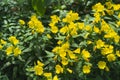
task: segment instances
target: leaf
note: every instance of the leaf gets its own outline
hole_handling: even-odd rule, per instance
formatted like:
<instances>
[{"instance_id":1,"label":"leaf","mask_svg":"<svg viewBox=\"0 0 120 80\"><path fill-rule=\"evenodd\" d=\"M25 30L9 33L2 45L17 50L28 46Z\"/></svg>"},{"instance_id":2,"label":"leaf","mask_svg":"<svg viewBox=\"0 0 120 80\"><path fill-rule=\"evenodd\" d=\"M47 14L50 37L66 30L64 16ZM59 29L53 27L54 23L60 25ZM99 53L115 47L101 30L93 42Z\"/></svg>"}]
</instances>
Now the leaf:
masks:
<instances>
[{"instance_id":1,"label":"leaf","mask_svg":"<svg viewBox=\"0 0 120 80\"><path fill-rule=\"evenodd\" d=\"M45 1L43 0L32 0L32 5L34 9L35 10L36 10L39 15L42 16L43 16L46 10L46 8Z\"/></svg>"},{"instance_id":2,"label":"leaf","mask_svg":"<svg viewBox=\"0 0 120 80\"><path fill-rule=\"evenodd\" d=\"M47 54L46 58L47 57L54 57L54 53L50 52L46 50L45 51Z\"/></svg>"},{"instance_id":3,"label":"leaf","mask_svg":"<svg viewBox=\"0 0 120 80\"><path fill-rule=\"evenodd\" d=\"M12 64L10 62L6 62L1 69L2 70L10 66Z\"/></svg>"},{"instance_id":4,"label":"leaf","mask_svg":"<svg viewBox=\"0 0 120 80\"><path fill-rule=\"evenodd\" d=\"M78 44L74 43L70 46L75 47L77 48L78 46L79 48Z\"/></svg>"},{"instance_id":5,"label":"leaf","mask_svg":"<svg viewBox=\"0 0 120 80\"><path fill-rule=\"evenodd\" d=\"M82 41L79 45L80 46L84 47L82 46L87 46L87 45L86 41Z\"/></svg>"},{"instance_id":6,"label":"leaf","mask_svg":"<svg viewBox=\"0 0 120 80\"><path fill-rule=\"evenodd\" d=\"M105 15L104 19L111 20L111 18L106 16Z\"/></svg>"},{"instance_id":7,"label":"leaf","mask_svg":"<svg viewBox=\"0 0 120 80\"><path fill-rule=\"evenodd\" d=\"M113 15L117 20L120 20L118 17L119 16Z\"/></svg>"},{"instance_id":8,"label":"leaf","mask_svg":"<svg viewBox=\"0 0 120 80\"><path fill-rule=\"evenodd\" d=\"M13 68L13 76L12 76L14 79L17 78L17 73L16 75L17 71L18 68L16 66L14 67Z\"/></svg>"},{"instance_id":9,"label":"leaf","mask_svg":"<svg viewBox=\"0 0 120 80\"><path fill-rule=\"evenodd\" d=\"M61 36L59 33L57 37L55 37L55 39L62 40L66 38L66 36Z\"/></svg>"},{"instance_id":10,"label":"leaf","mask_svg":"<svg viewBox=\"0 0 120 80\"><path fill-rule=\"evenodd\" d=\"M47 5L47 6L53 3L54 2L56 1L54 0L45 0L45 5Z\"/></svg>"},{"instance_id":11,"label":"leaf","mask_svg":"<svg viewBox=\"0 0 120 80\"><path fill-rule=\"evenodd\" d=\"M26 38L25 41L26 42L33 39L33 36L30 36Z\"/></svg>"},{"instance_id":12,"label":"leaf","mask_svg":"<svg viewBox=\"0 0 120 80\"><path fill-rule=\"evenodd\" d=\"M37 0L32 0L32 6L34 9L35 11L37 9L36 4Z\"/></svg>"},{"instance_id":13,"label":"leaf","mask_svg":"<svg viewBox=\"0 0 120 80\"><path fill-rule=\"evenodd\" d=\"M31 50L30 48L27 48L22 51L23 53L28 52L32 51Z\"/></svg>"},{"instance_id":14,"label":"leaf","mask_svg":"<svg viewBox=\"0 0 120 80\"><path fill-rule=\"evenodd\" d=\"M72 37L75 38L82 36L83 38L83 34L79 34Z\"/></svg>"},{"instance_id":15,"label":"leaf","mask_svg":"<svg viewBox=\"0 0 120 80\"><path fill-rule=\"evenodd\" d=\"M9 80L7 76L6 75L2 75L2 77L0 74L0 80Z\"/></svg>"},{"instance_id":16,"label":"leaf","mask_svg":"<svg viewBox=\"0 0 120 80\"><path fill-rule=\"evenodd\" d=\"M25 60L20 56L18 56L18 58L20 61L25 62Z\"/></svg>"},{"instance_id":17,"label":"leaf","mask_svg":"<svg viewBox=\"0 0 120 80\"><path fill-rule=\"evenodd\" d=\"M98 75L95 80L104 80Z\"/></svg>"}]
</instances>

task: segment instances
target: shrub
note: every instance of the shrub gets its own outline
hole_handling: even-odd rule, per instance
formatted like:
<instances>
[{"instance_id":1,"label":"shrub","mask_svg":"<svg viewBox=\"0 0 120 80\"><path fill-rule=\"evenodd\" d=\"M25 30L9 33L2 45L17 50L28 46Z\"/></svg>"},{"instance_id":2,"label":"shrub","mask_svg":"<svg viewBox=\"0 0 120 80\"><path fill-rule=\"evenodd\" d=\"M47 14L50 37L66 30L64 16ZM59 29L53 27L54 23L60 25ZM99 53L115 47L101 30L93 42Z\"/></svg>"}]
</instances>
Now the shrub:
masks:
<instances>
[{"instance_id":1,"label":"shrub","mask_svg":"<svg viewBox=\"0 0 120 80\"><path fill-rule=\"evenodd\" d=\"M30 20L27 22L23 20L19 20L19 22L15 28L11 26L8 28L12 28L10 34L6 34L5 32L2 32L0 43L0 59L1 63L0 67L1 71L0 70L1 79L3 78L13 80L13 79L22 80L20 79L27 80L67 80L102 80L106 79L111 80L115 79L118 80L120 79L119 75L120 73L120 29L120 16L119 12L120 8L120 4L114 4L113 2L109 1L104 4L103 4L99 2L92 6L92 9L89 15L81 16L76 12L71 10L69 11L62 12L62 14L58 15L51 15L50 17L51 21L44 22L43 19L36 15L35 14L31 16Z\"/></svg>"}]
</instances>

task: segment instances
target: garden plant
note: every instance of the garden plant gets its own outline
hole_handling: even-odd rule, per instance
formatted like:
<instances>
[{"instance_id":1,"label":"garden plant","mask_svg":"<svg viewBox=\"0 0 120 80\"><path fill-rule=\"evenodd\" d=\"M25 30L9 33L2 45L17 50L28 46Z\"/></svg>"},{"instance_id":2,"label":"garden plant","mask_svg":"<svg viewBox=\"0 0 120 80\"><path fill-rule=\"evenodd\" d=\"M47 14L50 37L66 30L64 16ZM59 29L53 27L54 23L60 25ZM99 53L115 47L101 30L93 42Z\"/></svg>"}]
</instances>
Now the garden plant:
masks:
<instances>
[{"instance_id":1,"label":"garden plant","mask_svg":"<svg viewBox=\"0 0 120 80\"><path fill-rule=\"evenodd\" d=\"M0 80L120 80L120 23L120 7L119 0L114 1L110 0L52 0L21 0L22 2L15 0L11 0L11 1L16 2L14 6L8 3L6 4L4 0L0 3L3 7L9 4L8 8L10 7L12 10L7 9L7 7L1 8L2 14L0 17L0 75ZM11 13L13 9L15 13ZM15 5L20 5L16 8ZM9 10L5 12L6 9ZM23 6L27 6L23 8ZM24 4L22 3L27 2ZM23 12L19 11L22 10ZM10 0L5 0L8 1Z\"/></svg>"}]
</instances>

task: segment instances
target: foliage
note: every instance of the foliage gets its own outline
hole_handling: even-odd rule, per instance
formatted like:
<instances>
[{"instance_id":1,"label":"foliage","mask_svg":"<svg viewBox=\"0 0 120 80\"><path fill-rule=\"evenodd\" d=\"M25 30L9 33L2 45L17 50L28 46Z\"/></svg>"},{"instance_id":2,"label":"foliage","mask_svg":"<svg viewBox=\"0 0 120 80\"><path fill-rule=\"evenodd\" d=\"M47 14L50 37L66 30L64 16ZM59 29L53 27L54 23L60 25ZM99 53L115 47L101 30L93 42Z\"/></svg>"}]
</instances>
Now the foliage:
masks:
<instances>
[{"instance_id":1,"label":"foliage","mask_svg":"<svg viewBox=\"0 0 120 80\"><path fill-rule=\"evenodd\" d=\"M39 16L40 15L42 17L44 17L44 15L49 15L54 13L58 13L65 10L65 11L68 10L72 10L77 12L82 15L89 14L90 14L92 6L99 2L103 3L103 4L107 1L113 1L111 0L48 0L50 1L46 0L31 0L32 6ZM113 0L114 3L120 3L120 1L118 0Z\"/></svg>"},{"instance_id":2,"label":"foliage","mask_svg":"<svg viewBox=\"0 0 120 80\"><path fill-rule=\"evenodd\" d=\"M0 15L1 13L0 18L0 23L1 21L0 26L0 31L4 29L5 29L7 29L2 27L9 26L15 26L18 24L16 23L20 18L26 20L29 18L27 17L31 15L32 7L31 8L29 0L1 0L0 3ZM6 30L4 31L7 32Z\"/></svg>"},{"instance_id":3,"label":"foliage","mask_svg":"<svg viewBox=\"0 0 120 80\"><path fill-rule=\"evenodd\" d=\"M28 16L31 14L22 15L24 13L20 13L21 11L16 12L10 15L11 10L7 9L6 11L3 11L6 7L10 7L13 5L10 3L4 3L5 8L1 8L3 18L1 15L1 21L4 20L1 27L0 26L1 31L0 36L0 79L3 80L41 80L105 80L103 79L111 80L115 80L113 79L119 80L120 70L120 12L119 14L120 8L120 4L116 4L112 1L96 0L68 0L62 0L50 1L51 4L45 5L47 0L32 0L32 6L37 12L40 16L34 14L29 18L24 16ZM83 9L79 9L78 5L79 3L86 7ZM24 0L20 0L22 7ZM48 15L49 9L53 11ZM8 13L9 17L3 14L4 13ZM87 14L84 10L89 10ZM18 18L16 19L13 18L14 16ZM42 6L38 5L40 2ZM87 15L82 15L85 13ZM10 4L9 6L6 4ZM26 12L28 11L22 10ZM21 14L21 16L17 16ZM10 17L13 15L11 19ZM11 1L13 0L6 0ZM67 5L63 4L66 3ZM75 5L76 6L70 6ZM43 9L43 11L40 10Z\"/></svg>"}]
</instances>

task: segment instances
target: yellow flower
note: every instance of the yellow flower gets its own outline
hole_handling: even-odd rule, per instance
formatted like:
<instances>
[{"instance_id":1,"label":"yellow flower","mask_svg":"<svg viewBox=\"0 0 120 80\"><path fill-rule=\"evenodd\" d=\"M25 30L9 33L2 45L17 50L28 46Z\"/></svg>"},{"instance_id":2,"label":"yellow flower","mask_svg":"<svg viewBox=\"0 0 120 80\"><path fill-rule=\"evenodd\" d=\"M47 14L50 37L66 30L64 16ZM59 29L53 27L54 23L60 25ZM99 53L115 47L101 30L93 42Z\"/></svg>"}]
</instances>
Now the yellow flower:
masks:
<instances>
[{"instance_id":1,"label":"yellow flower","mask_svg":"<svg viewBox=\"0 0 120 80\"><path fill-rule=\"evenodd\" d=\"M66 16L62 21L65 22L71 23L71 22L79 19L78 13L75 13L71 11L69 11Z\"/></svg>"},{"instance_id":2,"label":"yellow flower","mask_svg":"<svg viewBox=\"0 0 120 80\"><path fill-rule=\"evenodd\" d=\"M108 23L107 23L102 19L101 23L102 23L101 27L101 31L103 31L107 33L108 33L108 32L110 29L110 27Z\"/></svg>"},{"instance_id":3,"label":"yellow flower","mask_svg":"<svg viewBox=\"0 0 120 80\"><path fill-rule=\"evenodd\" d=\"M57 75L56 74L53 78L53 80L59 80Z\"/></svg>"},{"instance_id":4,"label":"yellow flower","mask_svg":"<svg viewBox=\"0 0 120 80\"><path fill-rule=\"evenodd\" d=\"M96 12L95 14L94 12L94 16L95 18L94 20L97 24L100 20L101 19L100 15L101 17L100 13Z\"/></svg>"},{"instance_id":5,"label":"yellow flower","mask_svg":"<svg viewBox=\"0 0 120 80\"><path fill-rule=\"evenodd\" d=\"M106 71L109 71L109 69L107 65L105 68Z\"/></svg>"},{"instance_id":6,"label":"yellow flower","mask_svg":"<svg viewBox=\"0 0 120 80\"><path fill-rule=\"evenodd\" d=\"M102 55L106 55L112 53L114 48L112 45L104 45L104 48L102 48L101 53Z\"/></svg>"},{"instance_id":7,"label":"yellow flower","mask_svg":"<svg viewBox=\"0 0 120 80\"><path fill-rule=\"evenodd\" d=\"M117 35L117 33L111 28L104 36L104 38L114 38L114 40L117 44L119 41L119 35Z\"/></svg>"},{"instance_id":8,"label":"yellow flower","mask_svg":"<svg viewBox=\"0 0 120 80\"><path fill-rule=\"evenodd\" d=\"M114 38L114 40L117 44L120 40L120 39L119 35L115 35Z\"/></svg>"},{"instance_id":9,"label":"yellow flower","mask_svg":"<svg viewBox=\"0 0 120 80\"><path fill-rule=\"evenodd\" d=\"M26 24L25 23L24 20L19 20L19 24L22 25Z\"/></svg>"},{"instance_id":10,"label":"yellow flower","mask_svg":"<svg viewBox=\"0 0 120 80\"><path fill-rule=\"evenodd\" d=\"M58 30L57 26L55 26L51 27L52 34L53 33L57 33L58 31Z\"/></svg>"},{"instance_id":11,"label":"yellow flower","mask_svg":"<svg viewBox=\"0 0 120 80\"><path fill-rule=\"evenodd\" d=\"M120 21L117 21L117 24L119 28L120 26ZM120 16L120 15L119 14L119 16Z\"/></svg>"},{"instance_id":12,"label":"yellow flower","mask_svg":"<svg viewBox=\"0 0 120 80\"><path fill-rule=\"evenodd\" d=\"M36 27L36 32L41 33L45 32L44 31L44 27L42 26L37 28Z\"/></svg>"},{"instance_id":13,"label":"yellow flower","mask_svg":"<svg viewBox=\"0 0 120 80\"><path fill-rule=\"evenodd\" d=\"M41 66L42 68L44 65L42 62L38 61L37 60L37 65Z\"/></svg>"},{"instance_id":14,"label":"yellow flower","mask_svg":"<svg viewBox=\"0 0 120 80\"><path fill-rule=\"evenodd\" d=\"M106 66L106 62L104 61L99 61L98 64L98 68L100 69L104 69Z\"/></svg>"},{"instance_id":15,"label":"yellow flower","mask_svg":"<svg viewBox=\"0 0 120 80\"><path fill-rule=\"evenodd\" d=\"M61 62L64 66L68 64L68 59L64 57L64 59L63 57Z\"/></svg>"},{"instance_id":16,"label":"yellow flower","mask_svg":"<svg viewBox=\"0 0 120 80\"><path fill-rule=\"evenodd\" d=\"M84 65L82 71L84 71L82 72L86 74L90 73L91 69L90 71L91 67L88 65Z\"/></svg>"},{"instance_id":17,"label":"yellow flower","mask_svg":"<svg viewBox=\"0 0 120 80\"><path fill-rule=\"evenodd\" d=\"M50 28L51 27L55 26L55 23L51 22L49 24Z\"/></svg>"},{"instance_id":18,"label":"yellow flower","mask_svg":"<svg viewBox=\"0 0 120 80\"><path fill-rule=\"evenodd\" d=\"M17 45L19 43L19 39L18 41L15 36L10 36L9 39L9 41L15 45Z\"/></svg>"},{"instance_id":19,"label":"yellow flower","mask_svg":"<svg viewBox=\"0 0 120 80\"><path fill-rule=\"evenodd\" d=\"M90 33L86 33L84 37L86 39L87 39Z\"/></svg>"},{"instance_id":20,"label":"yellow flower","mask_svg":"<svg viewBox=\"0 0 120 80\"><path fill-rule=\"evenodd\" d=\"M114 3L113 8L115 11L117 10L120 10L120 4L115 4Z\"/></svg>"},{"instance_id":21,"label":"yellow flower","mask_svg":"<svg viewBox=\"0 0 120 80\"><path fill-rule=\"evenodd\" d=\"M78 53L79 55L80 51L80 48L78 48L73 51L74 53Z\"/></svg>"},{"instance_id":22,"label":"yellow flower","mask_svg":"<svg viewBox=\"0 0 120 80\"><path fill-rule=\"evenodd\" d=\"M67 68L67 71L70 73L74 72L70 69L68 68Z\"/></svg>"},{"instance_id":23,"label":"yellow flower","mask_svg":"<svg viewBox=\"0 0 120 80\"><path fill-rule=\"evenodd\" d=\"M78 22L77 25L80 30L82 30L84 27L84 23L82 23Z\"/></svg>"},{"instance_id":24,"label":"yellow flower","mask_svg":"<svg viewBox=\"0 0 120 80\"><path fill-rule=\"evenodd\" d=\"M120 18L120 12L118 15L118 18Z\"/></svg>"},{"instance_id":25,"label":"yellow flower","mask_svg":"<svg viewBox=\"0 0 120 80\"><path fill-rule=\"evenodd\" d=\"M112 10L106 10L106 11L109 15L113 15L114 13L114 11Z\"/></svg>"},{"instance_id":26,"label":"yellow flower","mask_svg":"<svg viewBox=\"0 0 120 80\"><path fill-rule=\"evenodd\" d=\"M40 75L39 76L43 74L43 68L44 64L42 62L38 61L37 60L37 65L34 66L34 70L36 75Z\"/></svg>"},{"instance_id":27,"label":"yellow flower","mask_svg":"<svg viewBox=\"0 0 120 80\"><path fill-rule=\"evenodd\" d=\"M104 46L104 42L103 41L99 39L100 40L97 40L96 44L96 48L100 49L101 48Z\"/></svg>"},{"instance_id":28,"label":"yellow flower","mask_svg":"<svg viewBox=\"0 0 120 80\"><path fill-rule=\"evenodd\" d=\"M86 31L91 31L91 26L90 25L86 25L85 28Z\"/></svg>"},{"instance_id":29,"label":"yellow flower","mask_svg":"<svg viewBox=\"0 0 120 80\"><path fill-rule=\"evenodd\" d=\"M66 56L66 52L65 51L61 49L59 52L60 57L65 57Z\"/></svg>"},{"instance_id":30,"label":"yellow flower","mask_svg":"<svg viewBox=\"0 0 120 80\"><path fill-rule=\"evenodd\" d=\"M36 14L33 14L31 17L32 22L33 20L37 20Z\"/></svg>"},{"instance_id":31,"label":"yellow flower","mask_svg":"<svg viewBox=\"0 0 120 80\"><path fill-rule=\"evenodd\" d=\"M64 42L60 40L56 43L59 45L63 43Z\"/></svg>"},{"instance_id":32,"label":"yellow flower","mask_svg":"<svg viewBox=\"0 0 120 80\"><path fill-rule=\"evenodd\" d=\"M52 52L57 53L60 49L62 47L57 46L53 48L52 51Z\"/></svg>"},{"instance_id":33,"label":"yellow flower","mask_svg":"<svg viewBox=\"0 0 120 80\"><path fill-rule=\"evenodd\" d=\"M68 54L71 59L75 59L76 57L76 56L72 51L68 50L67 49Z\"/></svg>"},{"instance_id":34,"label":"yellow flower","mask_svg":"<svg viewBox=\"0 0 120 80\"><path fill-rule=\"evenodd\" d=\"M52 38L50 34L47 34L47 38L50 39Z\"/></svg>"},{"instance_id":35,"label":"yellow flower","mask_svg":"<svg viewBox=\"0 0 120 80\"><path fill-rule=\"evenodd\" d=\"M34 27L34 22L33 21L29 21L28 24L29 28L33 29Z\"/></svg>"},{"instance_id":36,"label":"yellow flower","mask_svg":"<svg viewBox=\"0 0 120 80\"><path fill-rule=\"evenodd\" d=\"M92 43L92 41L88 40L87 43L88 45Z\"/></svg>"},{"instance_id":37,"label":"yellow flower","mask_svg":"<svg viewBox=\"0 0 120 80\"><path fill-rule=\"evenodd\" d=\"M65 26L60 29L60 33L64 35L64 34L68 32L68 30L69 30L67 26Z\"/></svg>"},{"instance_id":38,"label":"yellow flower","mask_svg":"<svg viewBox=\"0 0 120 80\"><path fill-rule=\"evenodd\" d=\"M84 49L83 51L82 49L82 56L86 61L89 57L90 59L90 55L91 56L89 52Z\"/></svg>"},{"instance_id":39,"label":"yellow flower","mask_svg":"<svg viewBox=\"0 0 120 80\"><path fill-rule=\"evenodd\" d=\"M111 53L112 54L109 54L107 55L107 59L109 62L114 61L116 60L116 56L115 55Z\"/></svg>"},{"instance_id":40,"label":"yellow flower","mask_svg":"<svg viewBox=\"0 0 120 80\"><path fill-rule=\"evenodd\" d=\"M119 58L120 56L120 51L116 51L116 54Z\"/></svg>"},{"instance_id":41,"label":"yellow flower","mask_svg":"<svg viewBox=\"0 0 120 80\"><path fill-rule=\"evenodd\" d=\"M107 8L107 9L111 9L113 6L111 2L106 2L105 4Z\"/></svg>"},{"instance_id":42,"label":"yellow flower","mask_svg":"<svg viewBox=\"0 0 120 80\"><path fill-rule=\"evenodd\" d=\"M63 73L63 69L60 65L56 65L55 70L56 68L56 73L58 74Z\"/></svg>"},{"instance_id":43,"label":"yellow flower","mask_svg":"<svg viewBox=\"0 0 120 80\"><path fill-rule=\"evenodd\" d=\"M3 47L0 43L0 51Z\"/></svg>"},{"instance_id":44,"label":"yellow flower","mask_svg":"<svg viewBox=\"0 0 120 80\"><path fill-rule=\"evenodd\" d=\"M30 28L37 32L38 33L43 33L44 31L44 27L42 23L42 22L37 19L36 15L32 15L34 16L31 16L31 19L28 23L29 28Z\"/></svg>"},{"instance_id":45,"label":"yellow flower","mask_svg":"<svg viewBox=\"0 0 120 80\"><path fill-rule=\"evenodd\" d=\"M13 52L14 47L13 46L9 46L6 50L6 54L9 55Z\"/></svg>"},{"instance_id":46,"label":"yellow flower","mask_svg":"<svg viewBox=\"0 0 120 80\"><path fill-rule=\"evenodd\" d=\"M71 30L70 34L73 36L78 34L76 28L75 28Z\"/></svg>"},{"instance_id":47,"label":"yellow flower","mask_svg":"<svg viewBox=\"0 0 120 80\"><path fill-rule=\"evenodd\" d=\"M70 46L69 42L68 41L64 43L61 47L64 51L65 50L69 48Z\"/></svg>"},{"instance_id":48,"label":"yellow flower","mask_svg":"<svg viewBox=\"0 0 120 80\"><path fill-rule=\"evenodd\" d=\"M5 45L7 42L2 39L0 40L1 44Z\"/></svg>"},{"instance_id":49,"label":"yellow flower","mask_svg":"<svg viewBox=\"0 0 120 80\"><path fill-rule=\"evenodd\" d=\"M95 31L93 32L100 33L99 27L98 29L95 25L93 29Z\"/></svg>"},{"instance_id":50,"label":"yellow flower","mask_svg":"<svg viewBox=\"0 0 120 80\"><path fill-rule=\"evenodd\" d=\"M39 76L43 74L43 68L41 66L37 65L35 67L34 65L34 70L36 75L40 75Z\"/></svg>"},{"instance_id":51,"label":"yellow flower","mask_svg":"<svg viewBox=\"0 0 120 80\"><path fill-rule=\"evenodd\" d=\"M50 16L50 17L52 21L51 22L55 23L53 24L57 23L59 23L57 22L61 20L60 19L57 15L54 15Z\"/></svg>"},{"instance_id":52,"label":"yellow flower","mask_svg":"<svg viewBox=\"0 0 120 80\"><path fill-rule=\"evenodd\" d=\"M95 4L92 8L94 10L98 12L103 12L104 10L104 6L100 3Z\"/></svg>"},{"instance_id":53,"label":"yellow flower","mask_svg":"<svg viewBox=\"0 0 120 80\"><path fill-rule=\"evenodd\" d=\"M43 75L48 78L51 78L52 77L52 73L48 72L50 73L44 73Z\"/></svg>"},{"instance_id":54,"label":"yellow flower","mask_svg":"<svg viewBox=\"0 0 120 80\"><path fill-rule=\"evenodd\" d=\"M17 47L14 49L14 56L19 56L17 55L21 54L21 49Z\"/></svg>"}]
</instances>

